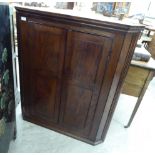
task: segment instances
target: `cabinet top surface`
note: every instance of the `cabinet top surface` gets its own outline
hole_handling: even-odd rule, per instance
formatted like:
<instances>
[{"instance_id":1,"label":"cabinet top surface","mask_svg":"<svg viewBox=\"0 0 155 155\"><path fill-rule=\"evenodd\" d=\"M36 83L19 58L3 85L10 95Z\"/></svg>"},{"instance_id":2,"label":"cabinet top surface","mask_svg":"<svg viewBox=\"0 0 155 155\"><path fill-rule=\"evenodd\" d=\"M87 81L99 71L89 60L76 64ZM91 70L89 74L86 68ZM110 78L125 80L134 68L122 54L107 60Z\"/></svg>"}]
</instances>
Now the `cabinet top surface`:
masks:
<instances>
[{"instance_id":1,"label":"cabinet top surface","mask_svg":"<svg viewBox=\"0 0 155 155\"><path fill-rule=\"evenodd\" d=\"M115 28L122 29L125 31L131 31L138 32L142 30L145 27L131 20L127 19L125 19L121 21L113 17L106 17L102 15L94 13L95 12L89 11L88 12L69 10L60 9L48 8L28 7L15 7L17 11L18 12L19 12L36 15L50 17L48 16L60 18L64 20L70 20L70 22L75 21L84 22L98 26L98 25L106 27L111 27Z\"/></svg>"}]
</instances>

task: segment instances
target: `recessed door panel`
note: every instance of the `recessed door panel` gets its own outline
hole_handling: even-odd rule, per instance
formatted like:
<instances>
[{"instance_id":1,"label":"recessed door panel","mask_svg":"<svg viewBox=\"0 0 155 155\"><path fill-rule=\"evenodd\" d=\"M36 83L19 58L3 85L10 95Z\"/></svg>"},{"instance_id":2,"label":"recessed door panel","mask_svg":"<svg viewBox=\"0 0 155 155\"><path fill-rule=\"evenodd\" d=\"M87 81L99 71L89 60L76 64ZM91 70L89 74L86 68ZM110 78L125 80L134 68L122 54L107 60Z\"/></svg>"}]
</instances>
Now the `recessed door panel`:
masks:
<instances>
[{"instance_id":1,"label":"recessed door panel","mask_svg":"<svg viewBox=\"0 0 155 155\"><path fill-rule=\"evenodd\" d=\"M81 129L85 127L86 119L91 101L92 93L93 92L87 89L84 89L75 85L66 85L65 89L66 91L62 92L65 94L66 100L65 98L66 103L66 107L64 112L64 116L65 116L63 121L66 125L73 126L71 127L76 128ZM80 99L79 97L80 95Z\"/></svg>"}]
</instances>

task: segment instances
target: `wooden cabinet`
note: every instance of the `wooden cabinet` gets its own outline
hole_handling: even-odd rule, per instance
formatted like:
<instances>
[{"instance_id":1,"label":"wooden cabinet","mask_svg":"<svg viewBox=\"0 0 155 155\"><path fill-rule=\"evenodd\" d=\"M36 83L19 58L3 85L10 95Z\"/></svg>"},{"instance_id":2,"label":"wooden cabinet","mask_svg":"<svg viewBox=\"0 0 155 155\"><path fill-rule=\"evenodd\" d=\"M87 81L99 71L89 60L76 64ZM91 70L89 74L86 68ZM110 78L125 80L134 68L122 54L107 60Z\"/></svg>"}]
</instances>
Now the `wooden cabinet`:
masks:
<instances>
[{"instance_id":1,"label":"wooden cabinet","mask_svg":"<svg viewBox=\"0 0 155 155\"><path fill-rule=\"evenodd\" d=\"M103 141L109 126L117 101L122 83L127 71L139 34L142 28L141 26L135 26L125 25L117 23L105 22L101 20L90 19L82 17L68 15L64 13L48 12L43 12L45 11L17 7L17 23L19 50L20 72L21 88L22 110L23 117L24 119L60 132L89 143L92 144L97 144Z\"/></svg>"}]
</instances>

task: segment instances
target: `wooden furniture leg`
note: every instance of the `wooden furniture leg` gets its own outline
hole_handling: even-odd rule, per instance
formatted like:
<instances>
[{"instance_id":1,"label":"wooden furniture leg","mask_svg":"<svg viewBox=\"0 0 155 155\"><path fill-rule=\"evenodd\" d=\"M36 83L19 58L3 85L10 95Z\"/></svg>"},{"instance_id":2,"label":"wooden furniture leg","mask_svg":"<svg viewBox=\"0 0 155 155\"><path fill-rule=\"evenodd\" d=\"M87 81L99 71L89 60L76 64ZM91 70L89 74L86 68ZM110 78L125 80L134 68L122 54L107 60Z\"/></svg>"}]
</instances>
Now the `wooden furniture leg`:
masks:
<instances>
[{"instance_id":1,"label":"wooden furniture leg","mask_svg":"<svg viewBox=\"0 0 155 155\"><path fill-rule=\"evenodd\" d=\"M148 86L154 75L154 72L153 71L149 71L151 72L149 73L144 85L139 96L133 111L128 123L126 126L123 127L128 128L131 124L138 109L140 105L144 95Z\"/></svg>"}]
</instances>

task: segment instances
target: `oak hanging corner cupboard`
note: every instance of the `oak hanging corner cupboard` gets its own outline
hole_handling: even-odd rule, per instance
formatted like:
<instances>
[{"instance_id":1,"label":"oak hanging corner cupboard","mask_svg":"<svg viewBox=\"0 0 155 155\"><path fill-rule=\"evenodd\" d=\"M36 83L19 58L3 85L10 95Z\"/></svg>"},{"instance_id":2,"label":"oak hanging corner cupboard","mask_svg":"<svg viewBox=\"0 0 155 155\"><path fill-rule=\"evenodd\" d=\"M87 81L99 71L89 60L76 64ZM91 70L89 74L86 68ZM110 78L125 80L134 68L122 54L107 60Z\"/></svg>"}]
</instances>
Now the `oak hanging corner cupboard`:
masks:
<instances>
[{"instance_id":1,"label":"oak hanging corner cupboard","mask_svg":"<svg viewBox=\"0 0 155 155\"><path fill-rule=\"evenodd\" d=\"M123 81L126 75L138 37L143 27L138 25L127 24L116 22L105 21L101 19L97 19L85 17L81 17L77 15L71 15L70 12L46 11L27 8L16 7L17 13L17 22L18 40L21 92L22 114L24 119L75 138L94 145L103 142L109 127L110 123L117 101Z\"/></svg>"}]
</instances>

